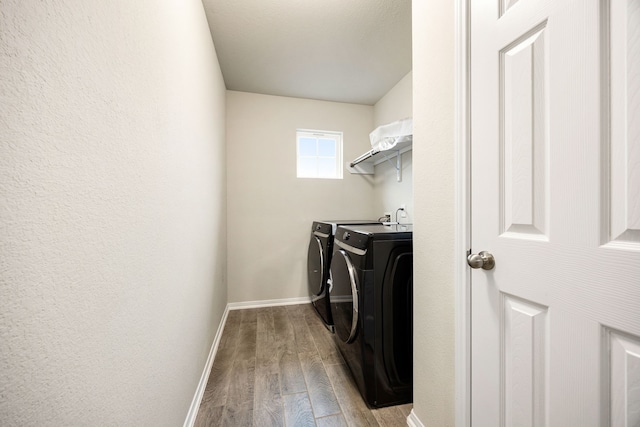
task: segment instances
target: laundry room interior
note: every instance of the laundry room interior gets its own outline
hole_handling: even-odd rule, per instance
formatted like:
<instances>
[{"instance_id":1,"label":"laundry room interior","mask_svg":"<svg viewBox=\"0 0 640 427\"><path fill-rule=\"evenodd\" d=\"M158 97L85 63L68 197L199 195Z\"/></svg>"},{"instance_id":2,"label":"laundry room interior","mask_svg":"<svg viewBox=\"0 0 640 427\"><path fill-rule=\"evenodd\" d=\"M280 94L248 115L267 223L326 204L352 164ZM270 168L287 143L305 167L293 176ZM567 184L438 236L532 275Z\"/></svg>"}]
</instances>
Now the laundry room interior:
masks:
<instances>
[{"instance_id":1,"label":"laundry room interior","mask_svg":"<svg viewBox=\"0 0 640 427\"><path fill-rule=\"evenodd\" d=\"M241 311L287 313L293 323L305 317L298 305L310 305L308 250L315 220L373 220L407 240L407 226L412 231L411 328L412 381L408 412L400 414L410 425L455 425L454 341L455 140L455 14L453 1L386 0L319 3L204 0L116 1L109 5L46 0L40 3L0 0L0 133L2 141L0 164L2 289L0 305L0 419L11 425L89 425L99 420L106 425L221 425L226 413L220 413L220 424L195 424L201 402L207 402L215 354L225 354L224 324L237 325ZM368 68L343 71L350 78L318 93L291 95L283 89L267 91L270 75L285 73L275 65L279 49L309 49L285 32L283 9L294 28L305 29L304 21L317 18L337 33L357 33L353 46L383 44L382 26L348 25L350 20L387 16L386 37L405 40L402 51L364 60ZM298 177L298 131L341 133L341 179ZM371 133L399 122L410 123L409 142L380 152L372 147ZM273 25L268 40L253 53L267 62L250 64L234 43L244 42L265 23ZM332 75L338 65L321 63L322 58L298 53L289 63L291 87L315 86L297 75L305 60ZM347 86L366 86L376 67L390 72L377 92L356 100ZM347 64L354 51L331 44L337 62ZM240 87L234 77L253 76L254 87ZM217 43L216 28L237 27L242 31L225 33ZM225 73L226 60L240 59L233 71ZM355 226L341 231L340 240L354 235ZM351 426L349 409L337 406L344 418ZM374 420L385 426L384 412L377 412ZM282 39L290 45L263 47ZM328 24L341 15L342 27ZM316 414L317 426L330 419Z\"/></svg>"},{"instance_id":2,"label":"laundry room interior","mask_svg":"<svg viewBox=\"0 0 640 427\"><path fill-rule=\"evenodd\" d=\"M411 223L413 210L411 150L401 154L401 177L398 181L396 151L377 154L373 174L351 174L345 165L371 149L370 134L376 127L412 117L412 75L410 71L373 106L281 97L232 91L227 92L228 225L236 238L229 240L228 267L229 293L229 302L273 300L288 297L303 297L307 294L306 257L310 227L313 221L327 219L379 219L389 212L394 222ZM342 180L296 178L296 128L343 132L343 154L345 166ZM286 238L279 228L267 226L275 222L287 223ZM274 282L270 287L261 285L266 277ZM396 212L404 204L405 212ZM264 147L269 147L267 158Z\"/></svg>"}]
</instances>

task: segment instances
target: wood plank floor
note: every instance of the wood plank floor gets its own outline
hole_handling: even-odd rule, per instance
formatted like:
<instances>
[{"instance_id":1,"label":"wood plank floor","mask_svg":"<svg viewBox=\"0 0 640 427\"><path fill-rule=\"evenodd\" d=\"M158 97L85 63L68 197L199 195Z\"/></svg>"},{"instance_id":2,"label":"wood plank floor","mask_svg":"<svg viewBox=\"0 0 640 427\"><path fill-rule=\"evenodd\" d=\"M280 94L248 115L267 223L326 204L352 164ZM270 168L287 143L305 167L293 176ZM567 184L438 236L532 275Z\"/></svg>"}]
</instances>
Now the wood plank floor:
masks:
<instances>
[{"instance_id":1,"label":"wood plank floor","mask_svg":"<svg viewBox=\"0 0 640 427\"><path fill-rule=\"evenodd\" d=\"M295 305L230 311L195 423L196 427L227 426L254 426L259 427L282 426L294 427L315 426L325 427L340 426L405 426L412 404L370 410L364 402L333 340L332 334L328 332L310 304Z\"/></svg>"}]
</instances>

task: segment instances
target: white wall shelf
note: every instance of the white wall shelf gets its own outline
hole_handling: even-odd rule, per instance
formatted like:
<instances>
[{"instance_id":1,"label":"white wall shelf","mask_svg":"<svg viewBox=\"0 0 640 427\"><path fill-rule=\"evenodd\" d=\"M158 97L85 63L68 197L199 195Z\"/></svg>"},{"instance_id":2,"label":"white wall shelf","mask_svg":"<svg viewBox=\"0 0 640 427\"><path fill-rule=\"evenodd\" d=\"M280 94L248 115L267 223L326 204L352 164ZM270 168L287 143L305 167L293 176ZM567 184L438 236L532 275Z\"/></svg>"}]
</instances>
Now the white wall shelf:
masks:
<instances>
[{"instance_id":1,"label":"white wall shelf","mask_svg":"<svg viewBox=\"0 0 640 427\"><path fill-rule=\"evenodd\" d=\"M397 172L397 181L401 182L402 178L401 174L402 168L401 160L402 154L412 149L412 141L399 143L391 149L382 151L380 151L373 149L361 155L346 165L348 171L352 174L365 174L370 175L374 174L374 166L386 161L391 162L392 157L396 157L396 163L394 166Z\"/></svg>"}]
</instances>

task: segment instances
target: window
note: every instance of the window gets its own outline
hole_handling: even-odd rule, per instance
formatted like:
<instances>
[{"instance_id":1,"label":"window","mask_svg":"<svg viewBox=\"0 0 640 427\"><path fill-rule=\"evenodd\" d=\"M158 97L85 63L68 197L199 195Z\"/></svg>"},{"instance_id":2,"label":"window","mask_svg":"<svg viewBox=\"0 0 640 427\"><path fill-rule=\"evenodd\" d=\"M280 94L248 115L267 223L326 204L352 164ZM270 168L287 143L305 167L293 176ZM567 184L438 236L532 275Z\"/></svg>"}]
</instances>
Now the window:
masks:
<instances>
[{"instance_id":1,"label":"window","mask_svg":"<svg viewBox=\"0 0 640 427\"><path fill-rule=\"evenodd\" d=\"M342 179L342 132L317 131L307 130L297 130L297 177L302 178L317 178Z\"/></svg>"}]
</instances>

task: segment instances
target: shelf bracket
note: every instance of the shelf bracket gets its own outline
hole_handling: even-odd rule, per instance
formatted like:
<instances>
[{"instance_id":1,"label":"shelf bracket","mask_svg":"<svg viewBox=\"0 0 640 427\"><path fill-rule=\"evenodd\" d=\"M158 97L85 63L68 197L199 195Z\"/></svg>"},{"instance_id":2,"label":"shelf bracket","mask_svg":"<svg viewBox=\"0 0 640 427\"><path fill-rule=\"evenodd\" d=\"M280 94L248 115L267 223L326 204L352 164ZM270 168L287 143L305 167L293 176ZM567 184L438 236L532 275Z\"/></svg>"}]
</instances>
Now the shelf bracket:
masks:
<instances>
[{"instance_id":1,"label":"shelf bracket","mask_svg":"<svg viewBox=\"0 0 640 427\"><path fill-rule=\"evenodd\" d=\"M389 158L386 153L387 152L383 152L383 155L385 159L390 165L396 169L397 177L397 182L401 182L402 180L402 173L401 154L399 150L395 152L396 160L396 164L394 165Z\"/></svg>"}]
</instances>

